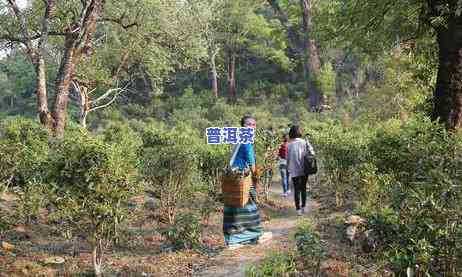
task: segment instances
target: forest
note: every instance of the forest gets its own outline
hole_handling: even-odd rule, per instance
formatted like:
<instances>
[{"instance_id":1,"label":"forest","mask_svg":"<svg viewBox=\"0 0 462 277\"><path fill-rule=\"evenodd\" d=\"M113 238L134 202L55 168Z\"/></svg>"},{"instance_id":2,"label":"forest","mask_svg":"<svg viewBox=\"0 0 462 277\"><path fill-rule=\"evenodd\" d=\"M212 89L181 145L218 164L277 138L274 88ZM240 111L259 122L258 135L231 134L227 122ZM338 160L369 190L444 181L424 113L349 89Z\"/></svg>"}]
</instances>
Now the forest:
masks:
<instances>
[{"instance_id":1,"label":"forest","mask_svg":"<svg viewBox=\"0 0 462 277\"><path fill-rule=\"evenodd\" d=\"M462 276L462 0L25 0L0 0L0 276L389 276ZM230 161L231 145L207 145L206 128L238 125L245 114L256 118L254 145L258 175L258 203L263 229L273 231L272 241L232 251L225 247L223 237L223 194L221 184L224 169ZM315 150L319 171L308 179L308 210L304 216L296 216L292 198L282 196L276 155L283 135L291 125L298 125Z\"/></svg>"}]
</instances>

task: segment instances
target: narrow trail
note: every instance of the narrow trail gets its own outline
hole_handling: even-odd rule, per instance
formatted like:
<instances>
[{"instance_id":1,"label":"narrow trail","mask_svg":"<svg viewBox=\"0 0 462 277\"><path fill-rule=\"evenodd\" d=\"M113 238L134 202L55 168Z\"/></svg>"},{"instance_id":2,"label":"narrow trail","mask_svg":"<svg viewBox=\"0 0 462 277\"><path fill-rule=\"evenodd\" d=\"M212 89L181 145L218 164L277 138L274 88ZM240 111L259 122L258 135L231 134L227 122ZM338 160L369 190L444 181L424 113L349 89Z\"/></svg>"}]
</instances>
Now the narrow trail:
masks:
<instances>
[{"instance_id":1,"label":"narrow trail","mask_svg":"<svg viewBox=\"0 0 462 277\"><path fill-rule=\"evenodd\" d=\"M272 218L268 221L264 222L262 225L265 232L270 231L273 235L272 240L266 242L258 245L251 245L235 250L225 250L209 260L205 268L200 271L193 274L193 276L204 277L217 277L221 276L234 277L239 277L244 276L246 267L252 265L257 264L265 255L274 251L278 252L290 248L290 235L299 220L310 216L310 211L317 209L318 204L311 199L307 199L307 213L303 216L297 216L294 207L293 192L287 197L282 196L282 190L279 182L274 181L270 189L270 198L276 202L281 209L276 211L268 211L264 208L265 212Z\"/></svg>"}]
</instances>

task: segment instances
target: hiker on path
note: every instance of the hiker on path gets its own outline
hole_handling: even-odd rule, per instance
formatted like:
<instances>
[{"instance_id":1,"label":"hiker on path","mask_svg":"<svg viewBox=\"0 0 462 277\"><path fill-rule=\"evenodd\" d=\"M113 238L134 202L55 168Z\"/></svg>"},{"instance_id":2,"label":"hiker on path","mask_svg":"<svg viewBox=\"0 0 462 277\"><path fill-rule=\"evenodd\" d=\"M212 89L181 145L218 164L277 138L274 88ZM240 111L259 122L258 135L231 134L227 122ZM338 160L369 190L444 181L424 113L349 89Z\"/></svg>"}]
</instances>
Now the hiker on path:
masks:
<instances>
[{"instance_id":1,"label":"hiker on path","mask_svg":"<svg viewBox=\"0 0 462 277\"><path fill-rule=\"evenodd\" d=\"M283 196L285 197L289 195L290 194L289 183L289 175L287 169L287 163L288 141L288 135L284 134L282 138L283 141L279 147L278 154L278 166L281 178L281 183L283 191Z\"/></svg>"},{"instance_id":2,"label":"hiker on path","mask_svg":"<svg viewBox=\"0 0 462 277\"><path fill-rule=\"evenodd\" d=\"M288 145L288 149L287 162L288 170L293 183L294 189L294 197L296 210L298 215L302 215L305 211L306 200L307 196L307 190L306 183L307 185L308 176L304 172L303 163L303 159L307 151L313 155L315 154L312 146L308 141L301 138L302 136L301 131L299 126L295 125L290 128L289 135L290 141Z\"/></svg>"},{"instance_id":3,"label":"hiker on path","mask_svg":"<svg viewBox=\"0 0 462 277\"><path fill-rule=\"evenodd\" d=\"M238 248L250 243L259 243L271 239L271 232L262 232L260 217L256 203L257 198L256 187L258 178L255 161L255 154L253 144L236 144L232 152L237 151L233 162L232 163L232 167L238 167L240 170L249 169L252 175L252 188L251 188L248 202L243 208L225 205L224 208L223 228L225 243L231 249ZM243 127L256 128L256 120L250 116L244 116L241 120L241 126Z\"/></svg>"}]
</instances>

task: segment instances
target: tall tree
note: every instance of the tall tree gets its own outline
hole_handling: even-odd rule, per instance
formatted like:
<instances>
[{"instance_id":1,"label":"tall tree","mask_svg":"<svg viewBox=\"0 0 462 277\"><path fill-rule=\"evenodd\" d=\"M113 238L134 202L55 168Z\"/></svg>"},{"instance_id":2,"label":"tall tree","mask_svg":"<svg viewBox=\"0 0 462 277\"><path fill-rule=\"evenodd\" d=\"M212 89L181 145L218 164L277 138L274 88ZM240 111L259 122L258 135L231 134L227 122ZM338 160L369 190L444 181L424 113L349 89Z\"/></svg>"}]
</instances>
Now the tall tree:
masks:
<instances>
[{"instance_id":1,"label":"tall tree","mask_svg":"<svg viewBox=\"0 0 462 277\"><path fill-rule=\"evenodd\" d=\"M79 58L90 50L98 19L104 4L104 0L88 0L75 3L63 3L50 0L33 2L23 13L15 0L7 0L8 12L4 13L1 20L4 29L0 34L0 40L23 45L35 69L36 77L37 108L41 123L52 130L57 137L62 137L64 133L69 87L71 78L74 73L75 65ZM48 96L46 83L45 58L49 36L58 36L62 38L62 53L58 70L55 81L55 95L51 112L48 106ZM72 16L65 16L68 11ZM41 12L42 16L36 17Z\"/></svg>"},{"instance_id":2,"label":"tall tree","mask_svg":"<svg viewBox=\"0 0 462 277\"><path fill-rule=\"evenodd\" d=\"M434 24L434 28L436 32L436 38L439 49L439 57L438 55L439 64L436 87L434 93L434 101L433 118L441 120L449 129L453 129L462 127L462 14L462 1L448 1L434 0L429 2L430 7L429 18L442 18L445 24Z\"/></svg>"},{"instance_id":3,"label":"tall tree","mask_svg":"<svg viewBox=\"0 0 462 277\"><path fill-rule=\"evenodd\" d=\"M317 84L316 79L319 74L321 67L320 60L318 55L318 51L314 34L313 30L312 7L312 0L300 0L300 4L302 12L302 23L304 38L304 69L306 81L306 87L309 95L310 109L313 110L319 110L322 103L322 93Z\"/></svg>"},{"instance_id":4,"label":"tall tree","mask_svg":"<svg viewBox=\"0 0 462 277\"><path fill-rule=\"evenodd\" d=\"M202 0L200 1L191 1L197 21L204 38L207 50L208 58L208 64L210 72L210 79L212 94L216 99L219 95L217 58L220 52L222 45L222 40L220 34L220 24L223 19L224 4L225 0Z\"/></svg>"},{"instance_id":5,"label":"tall tree","mask_svg":"<svg viewBox=\"0 0 462 277\"><path fill-rule=\"evenodd\" d=\"M14 0L9 0L5 6L0 6L0 45L9 46L24 47L35 69L36 74L37 108L42 124L52 129L56 137L63 137L71 80L76 79L82 92L91 91L96 87L100 87L98 99L108 91L114 91L109 84L115 82L121 70L116 70L121 64L124 70L129 67L134 70L129 73L133 75L140 74L149 75L153 82L160 81L177 68L182 68L198 65L206 54L199 33L193 23L193 12L188 2L161 0L156 1L146 0L129 1L125 0L111 2L103 0L87 0L57 1L53 0L33 1L26 9L21 9ZM57 73L54 82L54 95L51 110L48 105L47 77L44 64L51 55L58 57ZM85 90L82 84L90 84Z\"/></svg>"},{"instance_id":6,"label":"tall tree","mask_svg":"<svg viewBox=\"0 0 462 277\"><path fill-rule=\"evenodd\" d=\"M322 105L322 91L318 85L316 79L320 72L321 66L315 34L313 15L313 0L298 0L298 7L289 1L271 0L266 0L272 8L275 15L286 30L287 35L289 55L301 60L303 71L303 76L305 83L306 92L309 99L309 106L311 110L319 110ZM300 23L294 24L294 14Z\"/></svg>"},{"instance_id":7,"label":"tall tree","mask_svg":"<svg viewBox=\"0 0 462 277\"><path fill-rule=\"evenodd\" d=\"M264 16L263 11L267 7L266 1L260 0L237 0L235 1L226 1L223 10L223 19L220 24L219 33L221 33L226 72L228 87L228 96L232 99L237 99L237 89L236 87L237 79L236 73L240 58L245 59L245 53L251 53L258 57L271 61L287 69L292 67L292 63L285 53L287 45L285 41L285 37L281 35L283 27L278 23Z\"/></svg>"}]
</instances>

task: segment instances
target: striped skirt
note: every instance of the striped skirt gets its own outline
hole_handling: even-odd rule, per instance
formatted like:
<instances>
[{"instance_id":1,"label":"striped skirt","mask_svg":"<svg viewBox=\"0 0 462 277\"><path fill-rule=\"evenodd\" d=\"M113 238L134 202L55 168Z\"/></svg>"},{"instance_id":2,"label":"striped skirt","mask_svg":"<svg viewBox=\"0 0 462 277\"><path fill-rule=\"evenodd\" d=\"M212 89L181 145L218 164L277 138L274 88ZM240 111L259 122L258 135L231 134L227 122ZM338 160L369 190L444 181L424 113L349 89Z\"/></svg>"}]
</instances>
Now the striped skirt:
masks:
<instances>
[{"instance_id":1,"label":"striped skirt","mask_svg":"<svg viewBox=\"0 0 462 277\"><path fill-rule=\"evenodd\" d=\"M248 203L243 208L229 206L225 205L224 208L223 229L225 241L227 245L231 245L235 244L248 242L259 238L262 233L260 225L261 222L257 206L255 202L256 196L256 191L252 187Z\"/></svg>"}]
</instances>

